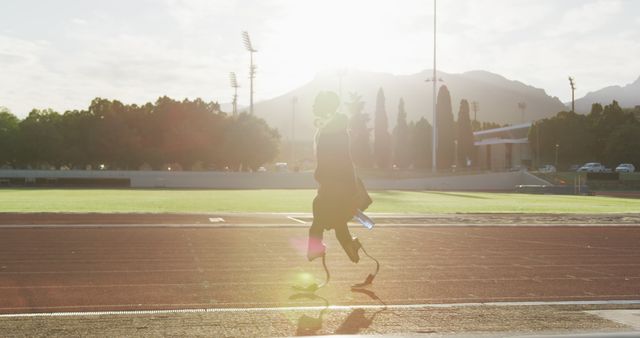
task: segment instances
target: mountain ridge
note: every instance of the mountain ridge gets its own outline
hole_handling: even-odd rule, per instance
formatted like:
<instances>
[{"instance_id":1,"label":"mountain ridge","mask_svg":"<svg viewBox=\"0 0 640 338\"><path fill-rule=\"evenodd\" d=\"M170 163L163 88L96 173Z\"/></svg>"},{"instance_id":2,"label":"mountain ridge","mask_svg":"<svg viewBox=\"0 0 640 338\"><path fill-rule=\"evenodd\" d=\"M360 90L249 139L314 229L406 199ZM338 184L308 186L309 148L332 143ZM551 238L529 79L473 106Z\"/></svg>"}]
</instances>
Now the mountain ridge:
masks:
<instances>
[{"instance_id":1,"label":"mountain ridge","mask_svg":"<svg viewBox=\"0 0 640 338\"><path fill-rule=\"evenodd\" d=\"M527 106L525 112L524 121L528 121L553 116L558 112L565 109L565 105L556 97L549 96L544 89L534 87L519 81L508 79L501 75L482 70L474 70L461 73L449 73L438 70L436 78L445 80L439 83L447 86L451 93L454 115L457 119L460 99L479 102L478 120L507 124L523 123L522 113L518 107L518 102L525 102ZM417 73L404 75L397 75L381 72L351 71L342 77L342 102L349 102L349 92L357 92L365 103L364 111L371 119L369 126L373 127L373 112L375 108L375 98L378 88L383 87L386 99L386 108L390 132L396 123L398 99L403 98L409 121L415 121L423 117L431 121L432 111L432 83L425 81L432 77L432 70L427 69ZM322 90L332 90L340 95L340 83L336 72L325 71L317 74L308 82L277 97L256 103L254 110L256 115L263 118L272 126L278 128L285 141L290 137L293 111L292 99L295 95L298 100L295 106L295 129L296 139L311 139L314 131L311 109L315 95ZM346 107L341 109L346 113Z\"/></svg>"}]
</instances>

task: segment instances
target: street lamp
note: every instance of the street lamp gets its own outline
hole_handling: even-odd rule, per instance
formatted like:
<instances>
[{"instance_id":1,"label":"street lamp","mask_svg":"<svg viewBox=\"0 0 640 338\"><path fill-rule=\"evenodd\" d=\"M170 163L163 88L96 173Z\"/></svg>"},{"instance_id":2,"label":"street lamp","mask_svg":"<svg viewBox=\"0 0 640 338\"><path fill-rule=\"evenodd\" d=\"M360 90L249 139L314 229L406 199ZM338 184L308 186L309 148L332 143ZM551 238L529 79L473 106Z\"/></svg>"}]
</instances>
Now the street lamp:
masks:
<instances>
[{"instance_id":1,"label":"street lamp","mask_svg":"<svg viewBox=\"0 0 640 338\"><path fill-rule=\"evenodd\" d=\"M247 31L243 31L242 35L245 47L250 53L250 70L249 74L250 82L250 114L254 114L253 101L253 96L254 92L253 87L253 81L255 77L255 72L257 67L253 63L253 53L257 52L257 50L253 48L249 35Z\"/></svg>"},{"instance_id":2,"label":"street lamp","mask_svg":"<svg viewBox=\"0 0 640 338\"><path fill-rule=\"evenodd\" d=\"M518 107L521 111L522 117L522 123L526 122L525 121L525 111L527 106L525 102L518 102Z\"/></svg>"},{"instance_id":3,"label":"street lamp","mask_svg":"<svg viewBox=\"0 0 640 338\"><path fill-rule=\"evenodd\" d=\"M557 169L558 165L558 156L559 144L556 144L555 147L555 166Z\"/></svg>"}]
</instances>

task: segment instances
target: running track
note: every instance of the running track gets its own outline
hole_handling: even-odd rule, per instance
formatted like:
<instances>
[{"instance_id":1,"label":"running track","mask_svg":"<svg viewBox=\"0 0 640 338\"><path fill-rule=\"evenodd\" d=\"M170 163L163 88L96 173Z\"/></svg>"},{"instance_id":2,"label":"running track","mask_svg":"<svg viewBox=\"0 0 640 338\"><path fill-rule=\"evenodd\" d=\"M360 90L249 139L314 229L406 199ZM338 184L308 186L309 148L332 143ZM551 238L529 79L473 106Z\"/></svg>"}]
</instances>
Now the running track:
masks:
<instances>
[{"instance_id":1,"label":"running track","mask_svg":"<svg viewBox=\"0 0 640 338\"><path fill-rule=\"evenodd\" d=\"M283 227L97 227L9 227L0 229L0 314L46 312L212 308L242 308L323 305L296 297L290 286L307 273L321 280L324 274L319 262L307 263L303 251L307 228L300 225ZM640 294L640 226L517 226L501 227L487 226L467 227L379 226L372 232L355 226L352 231L358 235L368 251L379 259L383 267L369 293L350 292L350 285L361 281L375 266L365 258L357 265L350 263L330 232L325 235L329 247L328 262L332 275L331 284L317 293L334 305L373 304L407 304L536 301L639 300Z\"/></svg>"}]
</instances>

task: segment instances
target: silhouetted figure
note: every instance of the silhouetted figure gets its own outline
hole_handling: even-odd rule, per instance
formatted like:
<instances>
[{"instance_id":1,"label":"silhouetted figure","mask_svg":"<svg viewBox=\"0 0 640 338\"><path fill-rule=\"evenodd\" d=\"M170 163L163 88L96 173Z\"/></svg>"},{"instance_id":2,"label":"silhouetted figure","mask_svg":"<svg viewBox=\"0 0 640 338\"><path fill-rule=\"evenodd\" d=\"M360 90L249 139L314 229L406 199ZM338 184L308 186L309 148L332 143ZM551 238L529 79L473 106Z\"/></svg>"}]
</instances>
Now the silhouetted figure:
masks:
<instances>
[{"instance_id":1,"label":"silhouetted figure","mask_svg":"<svg viewBox=\"0 0 640 338\"><path fill-rule=\"evenodd\" d=\"M320 92L316 97L313 107L313 111L317 118L318 128L315 147L317 162L317 166L314 176L319 185L318 191L313 203L313 222L309 230L309 243L307 256L309 261L324 256L326 248L322 242L324 230L335 230L336 237L352 262L358 263L359 259L358 251L361 247L359 240L351 236L347 224L353 217L358 209L365 210L372 202L362 183L356 176L350 152L349 135L347 129L348 123L346 115L336 113L339 103L338 96L332 92Z\"/></svg>"}]
</instances>

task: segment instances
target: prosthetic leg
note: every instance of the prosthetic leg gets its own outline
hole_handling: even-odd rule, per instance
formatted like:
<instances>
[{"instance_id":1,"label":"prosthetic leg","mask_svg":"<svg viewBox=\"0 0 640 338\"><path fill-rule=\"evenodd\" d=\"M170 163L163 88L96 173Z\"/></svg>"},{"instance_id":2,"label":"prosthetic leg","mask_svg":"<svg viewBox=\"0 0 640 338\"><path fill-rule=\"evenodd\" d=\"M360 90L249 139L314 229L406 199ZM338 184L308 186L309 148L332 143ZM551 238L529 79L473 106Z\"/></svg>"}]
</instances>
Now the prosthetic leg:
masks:
<instances>
[{"instance_id":1,"label":"prosthetic leg","mask_svg":"<svg viewBox=\"0 0 640 338\"><path fill-rule=\"evenodd\" d=\"M365 287L372 284L374 279L379 271L380 267L379 261L372 256L367 253L367 252L359 241L358 239L357 241L359 247L366 256L373 260L376 264L376 268L374 273L368 275L364 281L364 282L352 285L351 288L356 289Z\"/></svg>"},{"instance_id":2,"label":"prosthetic leg","mask_svg":"<svg viewBox=\"0 0 640 338\"><path fill-rule=\"evenodd\" d=\"M313 293L319 289L327 285L330 280L330 274L326 264L326 254L322 254L322 264L325 271L326 276L326 280L322 283L319 286L317 283L313 283L310 285L306 287L300 286L293 286L292 288L296 291L304 293Z\"/></svg>"}]
</instances>

